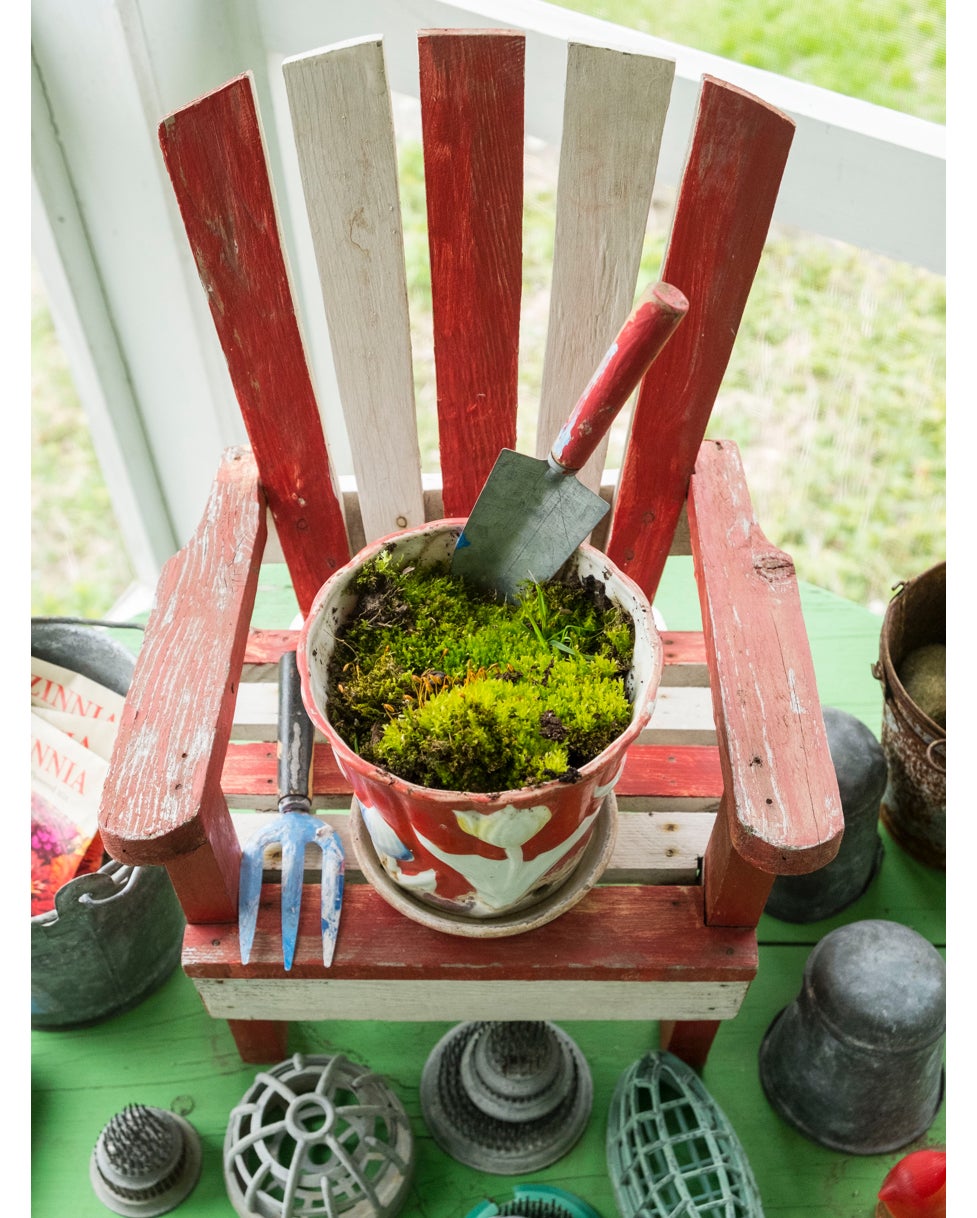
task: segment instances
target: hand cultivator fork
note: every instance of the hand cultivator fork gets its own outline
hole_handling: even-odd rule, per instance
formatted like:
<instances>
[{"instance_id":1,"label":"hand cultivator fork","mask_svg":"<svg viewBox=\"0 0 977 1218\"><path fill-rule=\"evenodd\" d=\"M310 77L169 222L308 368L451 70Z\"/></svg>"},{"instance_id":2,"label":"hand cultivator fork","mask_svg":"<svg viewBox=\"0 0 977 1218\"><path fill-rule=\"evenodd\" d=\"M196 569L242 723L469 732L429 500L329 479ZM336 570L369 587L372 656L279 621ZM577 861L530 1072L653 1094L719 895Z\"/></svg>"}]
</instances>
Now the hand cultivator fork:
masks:
<instances>
[{"instance_id":1,"label":"hand cultivator fork","mask_svg":"<svg viewBox=\"0 0 977 1218\"><path fill-rule=\"evenodd\" d=\"M314 843L322 849L321 906L323 962L326 967L332 963L340 916L344 882L345 854L338 835L327 822L311 813L310 780L313 752L314 727L303 705L295 651L283 653L279 665L278 779L279 791L278 814L271 823L254 834L243 847L239 893L239 933L242 964L248 963L255 933L263 878L265 850L270 846L281 845L281 891L282 947L285 970L291 970L297 938L303 885L306 847Z\"/></svg>"}]
</instances>

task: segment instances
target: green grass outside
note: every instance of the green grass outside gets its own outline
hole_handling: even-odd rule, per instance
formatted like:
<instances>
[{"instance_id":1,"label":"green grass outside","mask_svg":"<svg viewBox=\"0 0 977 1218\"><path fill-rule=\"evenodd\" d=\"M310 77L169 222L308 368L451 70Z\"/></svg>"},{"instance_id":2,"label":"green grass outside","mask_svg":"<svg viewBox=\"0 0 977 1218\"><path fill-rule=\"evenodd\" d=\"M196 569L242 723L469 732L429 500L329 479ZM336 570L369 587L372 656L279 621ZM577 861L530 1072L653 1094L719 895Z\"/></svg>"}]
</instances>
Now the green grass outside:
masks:
<instances>
[{"instance_id":1,"label":"green grass outside","mask_svg":"<svg viewBox=\"0 0 977 1218\"><path fill-rule=\"evenodd\" d=\"M735 440L742 450L758 519L771 540L792 554L801 577L860 603L882 608L894 585L945 557L945 278L797 232L772 230L708 434ZM823 1L818 4L707 0L654 8L631 0L594 0L565 6L940 122L944 121L945 19L941 3ZM32 613L103 616L124 592L133 575L44 298L35 285L32 294ZM528 177L520 394L526 415L538 399L545 326L555 181L544 172ZM428 469L437 458L430 351L429 283L423 232L423 183L419 148L404 148L401 169L422 447ZM667 226L667 211L653 209L639 285L658 276ZM612 441L611 461L619 451L622 427ZM521 428L520 447L532 438Z\"/></svg>"},{"instance_id":2,"label":"green grass outside","mask_svg":"<svg viewBox=\"0 0 977 1218\"><path fill-rule=\"evenodd\" d=\"M563 0L561 6L723 57L939 123L945 123L946 47L946 16L944 0L747 0L674 0L670 3L651 4L638 0Z\"/></svg>"},{"instance_id":3,"label":"green grass outside","mask_svg":"<svg viewBox=\"0 0 977 1218\"><path fill-rule=\"evenodd\" d=\"M40 284L35 273L31 293L32 406L31 419L31 615L103 617L133 581L133 570L122 543L111 501L96 456L81 405Z\"/></svg>"}]
</instances>

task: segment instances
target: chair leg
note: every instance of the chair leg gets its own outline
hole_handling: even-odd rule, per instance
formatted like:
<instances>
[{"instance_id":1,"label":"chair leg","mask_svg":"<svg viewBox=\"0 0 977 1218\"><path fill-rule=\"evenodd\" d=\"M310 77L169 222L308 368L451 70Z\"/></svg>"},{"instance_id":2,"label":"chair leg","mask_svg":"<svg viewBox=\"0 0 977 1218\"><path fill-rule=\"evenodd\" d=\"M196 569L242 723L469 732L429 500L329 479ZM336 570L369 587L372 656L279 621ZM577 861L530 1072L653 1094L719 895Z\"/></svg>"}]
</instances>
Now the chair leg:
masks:
<instances>
[{"instance_id":1,"label":"chair leg","mask_svg":"<svg viewBox=\"0 0 977 1218\"><path fill-rule=\"evenodd\" d=\"M660 1048L674 1054L694 1069L699 1070L704 1066L721 1021L691 1020L663 1020L660 1024Z\"/></svg>"},{"instance_id":2,"label":"chair leg","mask_svg":"<svg viewBox=\"0 0 977 1218\"><path fill-rule=\"evenodd\" d=\"M228 1024L242 1060L247 1063L262 1064L278 1063L287 1057L288 1024L286 1021L228 1019Z\"/></svg>"}]
</instances>

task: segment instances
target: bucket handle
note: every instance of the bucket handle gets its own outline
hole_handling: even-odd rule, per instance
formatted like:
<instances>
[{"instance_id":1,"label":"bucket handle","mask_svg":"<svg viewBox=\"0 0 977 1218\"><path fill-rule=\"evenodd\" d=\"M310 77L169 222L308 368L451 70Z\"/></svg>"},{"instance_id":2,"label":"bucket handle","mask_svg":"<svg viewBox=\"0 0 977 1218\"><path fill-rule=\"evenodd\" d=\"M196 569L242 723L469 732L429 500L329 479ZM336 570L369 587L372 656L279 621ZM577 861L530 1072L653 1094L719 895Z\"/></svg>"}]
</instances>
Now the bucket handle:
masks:
<instances>
[{"instance_id":1,"label":"bucket handle","mask_svg":"<svg viewBox=\"0 0 977 1218\"><path fill-rule=\"evenodd\" d=\"M932 740L929 744L926 751L926 758L931 767L941 773L946 774L946 739L937 737ZM942 750L942 754L938 754L937 750Z\"/></svg>"}]
</instances>

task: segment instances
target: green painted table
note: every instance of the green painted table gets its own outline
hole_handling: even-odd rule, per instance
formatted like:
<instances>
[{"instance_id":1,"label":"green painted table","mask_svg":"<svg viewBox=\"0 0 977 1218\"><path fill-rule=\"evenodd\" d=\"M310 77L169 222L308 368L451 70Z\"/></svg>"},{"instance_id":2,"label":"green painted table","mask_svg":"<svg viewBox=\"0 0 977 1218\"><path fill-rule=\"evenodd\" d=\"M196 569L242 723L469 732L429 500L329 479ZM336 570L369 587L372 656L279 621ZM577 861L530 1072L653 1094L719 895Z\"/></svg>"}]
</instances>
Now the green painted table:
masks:
<instances>
[{"instance_id":1,"label":"green painted table","mask_svg":"<svg viewBox=\"0 0 977 1218\"><path fill-rule=\"evenodd\" d=\"M103 1125L130 1102L170 1109L186 1116L202 1137L203 1165L200 1184L176 1212L192 1217L234 1218L223 1181L221 1151L229 1113L255 1079L256 1067L242 1065L226 1024L207 1016L192 985L179 971L136 1009L84 1030L32 1032L32 1214L39 1218L94 1218L109 1213L88 1184L89 1157ZM797 995L808 952L822 936L844 922L880 917L911 925L943 951L945 947L945 877L916 863L882 833L886 855L879 875L867 893L838 917L807 925L790 925L765 916L760 925L760 971L737 1018L722 1025L702 1078L737 1131L755 1172L768 1218L826 1215L836 1218L871 1218L879 1185L890 1167L916 1145L945 1146L945 1105L921 1141L891 1154L859 1157L826 1150L792 1131L767 1104L758 1079L757 1054L764 1032L778 1012ZM563 1023L589 1062L594 1084L593 1110L584 1136L564 1158L543 1172L512 1178L482 1174L459 1164L439 1150L423 1126L417 1089L424 1060L452 1024L377 1022L298 1023L291 1047L303 1053L341 1054L387 1077L410 1113L416 1138L416 1170L404 1218L463 1218L481 1199L508 1199L516 1182L548 1182L587 1200L603 1218L617 1218L604 1152L607 1107L618 1075L656 1044L654 1024L616 1022ZM822 702L854 713L878 734L881 723L881 690L870 669L877 656L881 618L818 589L806 585L801 592ZM692 580L667 573L656 602L671 629L698 629L698 607L685 592ZM260 625L288 625L294 610L272 577L259 594Z\"/></svg>"}]
</instances>

